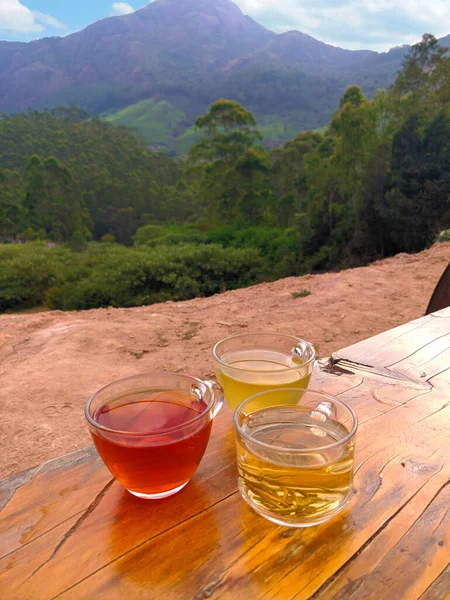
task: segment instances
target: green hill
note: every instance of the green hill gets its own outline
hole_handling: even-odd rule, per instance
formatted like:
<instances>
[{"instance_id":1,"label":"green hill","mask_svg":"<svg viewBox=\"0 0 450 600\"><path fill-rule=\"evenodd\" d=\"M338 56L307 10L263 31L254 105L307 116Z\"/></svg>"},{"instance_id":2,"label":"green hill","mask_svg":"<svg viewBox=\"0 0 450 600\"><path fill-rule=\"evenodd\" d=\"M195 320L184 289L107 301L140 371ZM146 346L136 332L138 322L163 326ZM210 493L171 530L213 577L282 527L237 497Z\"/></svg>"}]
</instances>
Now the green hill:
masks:
<instances>
[{"instance_id":1,"label":"green hill","mask_svg":"<svg viewBox=\"0 0 450 600\"><path fill-rule=\"evenodd\" d=\"M160 144L173 149L173 140L177 133L179 134L183 132L189 124L185 114L166 101L155 102L153 99L147 99L127 107L119 111L105 117L106 121L114 124L129 127L137 130L149 144Z\"/></svg>"},{"instance_id":2,"label":"green hill","mask_svg":"<svg viewBox=\"0 0 450 600\"><path fill-rule=\"evenodd\" d=\"M140 134L148 145L164 151L174 152L178 155L187 154L190 148L198 138L198 133L185 113L166 101L156 102L149 99L129 106L121 110L108 115L104 115L104 119L110 123L131 128ZM260 131L263 135L265 144L269 146L273 143L281 143L295 137L302 130L319 128L324 125L323 118L311 119L311 115L305 109L292 110L288 115L276 114L260 115L257 119Z\"/></svg>"}]
</instances>

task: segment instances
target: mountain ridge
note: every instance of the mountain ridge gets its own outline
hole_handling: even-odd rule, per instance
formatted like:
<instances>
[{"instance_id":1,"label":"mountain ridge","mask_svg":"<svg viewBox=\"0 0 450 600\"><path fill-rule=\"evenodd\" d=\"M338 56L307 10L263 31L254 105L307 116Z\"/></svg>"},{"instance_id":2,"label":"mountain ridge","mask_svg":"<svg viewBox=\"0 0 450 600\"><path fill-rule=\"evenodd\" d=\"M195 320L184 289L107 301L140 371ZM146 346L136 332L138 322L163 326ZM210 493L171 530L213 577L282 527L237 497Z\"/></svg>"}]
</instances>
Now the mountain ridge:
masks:
<instances>
[{"instance_id":1,"label":"mountain ridge","mask_svg":"<svg viewBox=\"0 0 450 600\"><path fill-rule=\"evenodd\" d=\"M49 37L27 43L0 41L0 112L12 113L25 110L49 108L62 104L77 104L92 114L109 114L148 99L167 102L183 115L179 120L187 130L211 102L220 97L229 97L245 104L264 122L277 123L280 119L288 125L278 136L284 139L297 129L320 127L328 121L345 87L353 83L362 85L368 95L391 84L407 51L407 46L380 53L370 50L348 50L327 44L297 30L277 34L267 29L242 12L231 0L157 0L131 14L105 18L65 37ZM179 127L169 133L169 139L180 134ZM165 138L148 141L167 143Z\"/></svg>"}]
</instances>

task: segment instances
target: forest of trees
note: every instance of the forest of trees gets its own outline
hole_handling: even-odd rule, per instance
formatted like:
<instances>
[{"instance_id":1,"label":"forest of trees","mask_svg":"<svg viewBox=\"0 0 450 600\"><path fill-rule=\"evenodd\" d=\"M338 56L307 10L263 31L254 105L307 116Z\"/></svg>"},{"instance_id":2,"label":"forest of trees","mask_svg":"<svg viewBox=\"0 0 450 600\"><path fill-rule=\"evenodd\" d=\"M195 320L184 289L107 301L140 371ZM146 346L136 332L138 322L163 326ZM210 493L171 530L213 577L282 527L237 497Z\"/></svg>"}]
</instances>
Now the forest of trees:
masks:
<instances>
[{"instance_id":1,"label":"forest of trees","mask_svg":"<svg viewBox=\"0 0 450 600\"><path fill-rule=\"evenodd\" d=\"M131 243L133 235L141 225L154 221L165 222L179 209L170 186L181 178L181 163L164 155L149 152L141 141L128 130L111 125L98 118L88 119L88 114L76 108L61 108L41 113L33 111L11 116L4 115L0 122L0 237L2 241L39 239L60 242L70 240L74 233L86 239L99 239L106 234L113 235L120 243Z\"/></svg>"},{"instance_id":2,"label":"forest of trees","mask_svg":"<svg viewBox=\"0 0 450 600\"><path fill-rule=\"evenodd\" d=\"M209 222L246 222L293 227L299 234L299 261L303 270L328 269L338 266L353 266L402 251L409 252L419 251L434 241L438 232L450 226L450 59L432 35L426 35L421 43L413 47L394 85L388 92L381 90L369 101L358 87L352 86L347 89L325 133L305 132L270 154L258 144L259 136L251 114L231 102L216 102L208 114L198 120L196 124L208 134L194 146L189 157L203 171L198 199L203 210L209 211Z\"/></svg>"},{"instance_id":3,"label":"forest of trees","mask_svg":"<svg viewBox=\"0 0 450 600\"><path fill-rule=\"evenodd\" d=\"M218 100L196 123L200 136L185 160L149 152L140 139L127 130L92 118L75 108L4 116L0 121L0 241L0 311L45 303L53 308L74 309L113 305L128 306L168 299L183 299L284 276L360 265L399 252L417 252L433 242L440 231L450 228L450 58L430 34L411 50L392 88L367 99L358 86L349 86L325 132L301 132L296 138L273 150L264 149L254 116L236 101Z\"/></svg>"}]
</instances>

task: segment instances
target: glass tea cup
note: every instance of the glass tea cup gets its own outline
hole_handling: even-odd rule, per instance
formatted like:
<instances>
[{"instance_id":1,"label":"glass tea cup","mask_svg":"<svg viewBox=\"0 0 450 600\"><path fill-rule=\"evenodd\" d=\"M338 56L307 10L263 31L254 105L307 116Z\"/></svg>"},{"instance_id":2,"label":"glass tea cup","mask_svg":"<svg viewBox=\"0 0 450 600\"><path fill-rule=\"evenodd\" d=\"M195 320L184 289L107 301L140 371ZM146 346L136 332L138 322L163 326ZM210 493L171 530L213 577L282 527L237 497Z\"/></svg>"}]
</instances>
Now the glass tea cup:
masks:
<instances>
[{"instance_id":1,"label":"glass tea cup","mask_svg":"<svg viewBox=\"0 0 450 600\"><path fill-rule=\"evenodd\" d=\"M233 410L244 400L258 393L279 388L306 388L310 380L316 355L314 347L311 343L294 336L275 333L246 333L232 336L224 339L217 343L212 350L216 369L216 376L224 391L225 400Z\"/></svg>"},{"instance_id":2,"label":"glass tea cup","mask_svg":"<svg viewBox=\"0 0 450 600\"><path fill-rule=\"evenodd\" d=\"M258 514L275 523L290 527L305 527L317 525L328 520L341 511L350 499L353 491L353 470L355 439L357 428L357 418L353 409L334 397L324 393L302 389L281 389L258 394L244 401L236 410L234 416L240 491L243 498Z\"/></svg>"},{"instance_id":3,"label":"glass tea cup","mask_svg":"<svg viewBox=\"0 0 450 600\"><path fill-rule=\"evenodd\" d=\"M120 483L133 495L146 499L160 499L176 493L186 485L194 474L202 458L208 443L214 418L222 406L223 396L221 388L214 382L200 380L190 376L173 373L150 373L126 378L106 386L93 395L86 404L85 413L92 438L99 454L107 467Z\"/></svg>"}]
</instances>

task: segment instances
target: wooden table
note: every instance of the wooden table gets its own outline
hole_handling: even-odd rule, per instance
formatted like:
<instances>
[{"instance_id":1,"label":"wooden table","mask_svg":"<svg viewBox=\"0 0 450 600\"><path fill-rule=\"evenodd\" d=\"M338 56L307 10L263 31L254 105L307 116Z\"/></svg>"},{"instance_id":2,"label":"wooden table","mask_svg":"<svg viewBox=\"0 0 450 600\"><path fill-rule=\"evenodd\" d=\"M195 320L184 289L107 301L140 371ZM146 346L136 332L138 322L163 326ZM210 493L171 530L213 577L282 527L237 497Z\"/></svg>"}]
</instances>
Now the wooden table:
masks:
<instances>
[{"instance_id":1,"label":"wooden table","mask_svg":"<svg viewBox=\"0 0 450 600\"><path fill-rule=\"evenodd\" d=\"M234 443L230 410L224 409L215 421L209 448L193 481L179 494L162 501L142 501L128 494L112 478L92 448L70 454L0 482L0 596L1 600L88 599L236 599L319 599L434 600L450 597L450 309L446 309L342 350L320 366L314 376L314 386L338 395L354 407L360 420L357 442L355 494L347 509L327 524L304 530L287 529L272 524L253 513L237 493Z\"/></svg>"}]
</instances>

